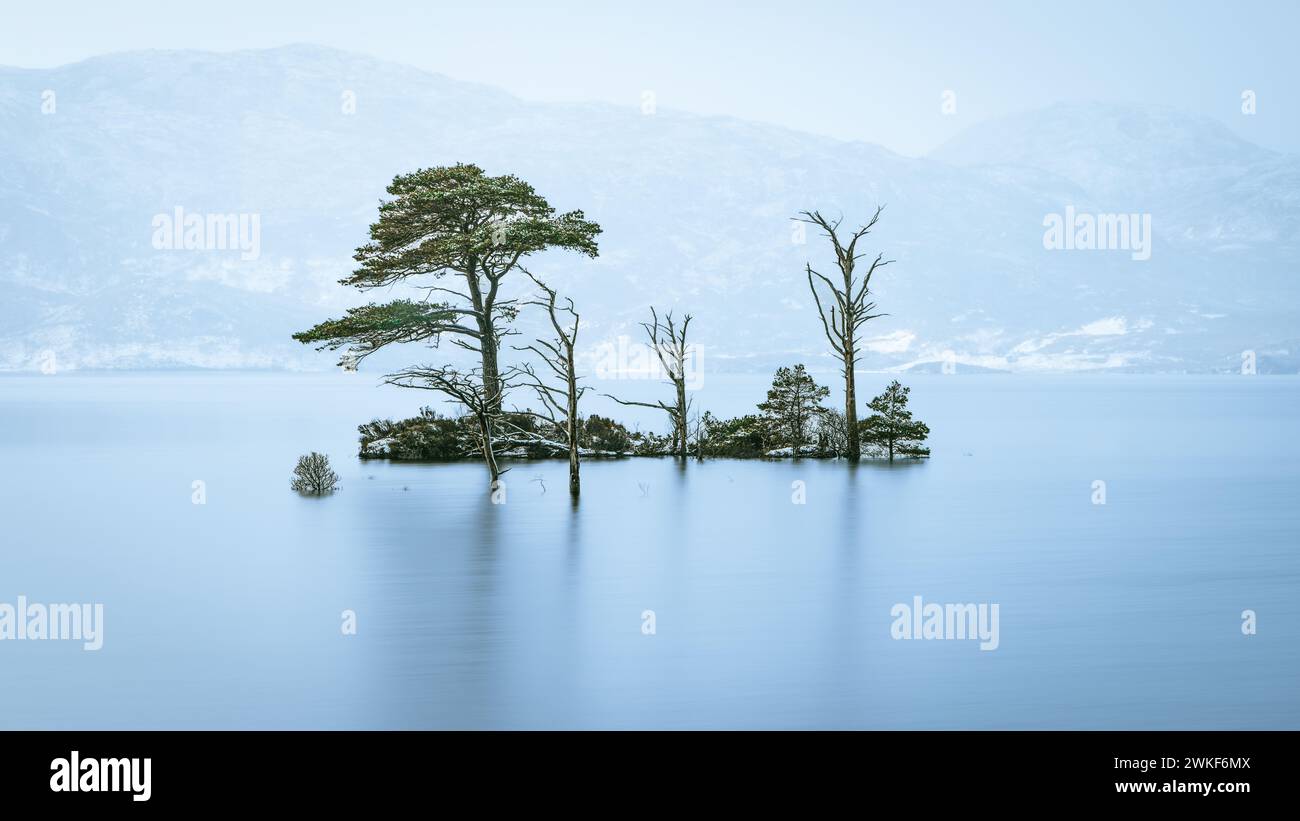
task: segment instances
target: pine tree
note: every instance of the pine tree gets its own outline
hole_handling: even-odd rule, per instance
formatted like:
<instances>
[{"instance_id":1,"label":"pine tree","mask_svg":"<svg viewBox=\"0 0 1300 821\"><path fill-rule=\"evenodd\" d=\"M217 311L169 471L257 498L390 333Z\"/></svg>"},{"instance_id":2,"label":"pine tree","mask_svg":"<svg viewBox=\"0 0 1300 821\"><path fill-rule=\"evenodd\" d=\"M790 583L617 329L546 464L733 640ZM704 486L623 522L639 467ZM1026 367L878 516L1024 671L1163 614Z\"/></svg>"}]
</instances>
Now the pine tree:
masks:
<instances>
[{"instance_id":1,"label":"pine tree","mask_svg":"<svg viewBox=\"0 0 1300 821\"><path fill-rule=\"evenodd\" d=\"M890 462L897 456L916 458L928 457L931 453L924 443L930 432L927 424L912 419L912 413L907 407L910 388L902 386L896 379L882 393L871 400L868 406L874 413L859 424L862 444L874 447L887 454Z\"/></svg>"},{"instance_id":2,"label":"pine tree","mask_svg":"<svg viewBox=\"0 0 1300 821\"><path fill-rule=\"evenodd\" d=\"M328 320L293 336L296 340L332 350L347 349L339 365L352 369L370 355L391 344L414 342L436 347L442 339L474 353L480 362L468 370L449 365L411 367L385 377L389 384L437 391L465 406L477 422L481 449L494 486L501 472L491 446L506 387L499 359L500 345L518 311L519 303L502 295L502 284L527 256L553 248L567 249L595 258L600 227L576 211L559 214L531 185L512 175L490 176L476 165L460 164L420 170L397 176L387 188L390 198L379 205L379 219L370 226L370 242L358 248L354 257L360 267L339 282L366 291L410 284L423 294L419 300L406 299L349 309L343 318Z\"/></svg>"},{"instance_id":3,"label":"pine tree","mask_svg":"<svg viewBox=\"0 0 1300 821\"><path fill-rule=\"evenodd\" d=\"M797 457L810 438L810 429L812 421L827 410L819 403L829 395L829 389L816 383L800 363L791 368L782 367L777 370L766 401L757 405L776 441L787 441Z\"/></svg>"}]
</instances>

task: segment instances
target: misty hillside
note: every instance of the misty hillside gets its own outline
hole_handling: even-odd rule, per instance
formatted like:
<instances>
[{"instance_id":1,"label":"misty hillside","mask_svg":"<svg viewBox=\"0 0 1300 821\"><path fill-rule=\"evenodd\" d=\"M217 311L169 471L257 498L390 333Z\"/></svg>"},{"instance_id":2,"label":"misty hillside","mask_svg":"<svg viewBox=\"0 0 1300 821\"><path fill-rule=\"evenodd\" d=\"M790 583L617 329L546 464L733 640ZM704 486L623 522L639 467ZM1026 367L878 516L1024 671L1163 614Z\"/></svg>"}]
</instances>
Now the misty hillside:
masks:
<instances>
[{"instance_id":1,"label":"misty hillside","mask_svg":"<svg viewBox=\"0 0 1300 821\"><path fill-rule=\"evenodd\" d=\"M864 368L930 367L948 356L971 369L1201 371L1236 370L1243 350L1257 351L1260 372L1298 372L1300 161L1242 141L1216 121L1135 106L1063 105L975 126L925 159L909 159L867 142L845 142L737 120L610 106L530 103L493 89L328 48L297 46L222 54L154 51L112 55L50 70L0 70L0 370L31 370L51 350L62 367L330 367L336 359L291 342L289 335L368 297L338 286L392 176L421 167L467 161L525 178L559 210L581 209L604 227L598 261L551 252L531 266L579 303L587 347L636 330L649 305L691 312L711 369L765 368L797 360L824 367L826 350L802 273L805 260L826 273L832 264L826 245L813 231L798 245L790 218L805 207L864 221L879 202L887 209L866 247L898 261L878 275L877 302L890 315L871 322ZM1150 260L1136 261L1128 251L1045 250L1043 217L1069 207L1088 213L1149 213L1153 232ZM161 250L153 247L153 219L179 207L190 213L258 214L261 254L244 260L238 250Z\"/></svg>"}]
</instances>

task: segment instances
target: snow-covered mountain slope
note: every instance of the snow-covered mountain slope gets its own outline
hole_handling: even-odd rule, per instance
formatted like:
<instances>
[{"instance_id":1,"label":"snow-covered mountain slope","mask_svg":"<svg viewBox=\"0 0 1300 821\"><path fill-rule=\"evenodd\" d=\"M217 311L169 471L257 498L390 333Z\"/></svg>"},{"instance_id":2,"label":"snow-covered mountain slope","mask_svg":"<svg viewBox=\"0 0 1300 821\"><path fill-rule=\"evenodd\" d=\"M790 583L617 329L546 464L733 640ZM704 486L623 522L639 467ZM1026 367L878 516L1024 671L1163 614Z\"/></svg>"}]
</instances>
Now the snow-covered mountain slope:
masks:
<instances>
[{"instance_id":1,"label":"snow-covered mountain slope","mask_svg":"<svg viewBox=\"0 0 1300 821\"><path fill-rule=\"evenodd\" d=\"M690 312L710 369L767 368L800 360L825 367L827 350L807 291L803 263L828 271L829 249L811 230L802 245L790 217L808 207L862 221L881 202L886 213L865 247L897 260L877 277L877 303L890 315L870 322L864 368L900 368L951 359L962 366L1018 370L1124 369L1178 371L1236 370L1244 350L1256 350L1260 370L1300 371L1294 339L1299 314L1296 233L1300 212L1300 162L1242 141L1213 121L1159 109L1097 105L1063 105L977 126L925 159L909 159L869 143L850 143L732 119L601 105L536 104L488 88L353 54L306 45L235 53L143 52L112 55L50 70L0 70L0 370L34 369L53 351L61 367L328 367L334 359L291 342L289 335L366 297L338 286L393 174L461 160L525 178L561 210L581 208L604 227L599 260L581 261L558 252L538 258L534 267L579 303L587 346L637 331L649 304ZM1140 262L1127 250L1045 250L1044 217L1067 209L1089 214L1150 214L1151 258ZM155 248L156 217L197 213L257 217L257 252Z\"/></svg>"}]
</instances>

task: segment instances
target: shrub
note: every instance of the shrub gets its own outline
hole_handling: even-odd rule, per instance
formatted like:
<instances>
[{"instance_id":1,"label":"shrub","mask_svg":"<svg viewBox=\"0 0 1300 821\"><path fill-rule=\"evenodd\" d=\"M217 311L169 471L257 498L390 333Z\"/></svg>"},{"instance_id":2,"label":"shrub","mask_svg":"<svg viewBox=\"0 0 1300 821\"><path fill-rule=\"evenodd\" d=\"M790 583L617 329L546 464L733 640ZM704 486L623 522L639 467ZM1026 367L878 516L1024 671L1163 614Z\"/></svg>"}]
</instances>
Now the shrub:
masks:
<instances>
[{"instance_id":1,"label":"shrub","mask_svg":"<svg viewBox=\"0 0 1300 821\"><path fill-rule=\"evenodd\" d=\"M291 489L301 493L316 495L322 495L333 492L337 487L340 477L331 469L328 457L314 451L307 455L299 457L291 483Z\"/></svg>"},{"instance_id":2,"label":"shrub","mask_svg":"<svg viewBox=\"0 0 1300 821\"><path fill-rule=\"evenodd\" d=\"M631 437L625 427L612 419L593 414L584 420L580 438L581 445L600 452L623 453L629 452L632 447Z\"/></svg>"},{"instance_id":3,"label":"shrub","mask_svg":"<svg viewBox=\"0 0 1300 821\"><path fill-rule=\"evenodd\" d=\"M705 455L715 457L748 458L762 457L767 449L767 427L761 417L753 414L731 419L719 419L706 412L701 425L702 450Z\"/></svg>"}]
</instances>

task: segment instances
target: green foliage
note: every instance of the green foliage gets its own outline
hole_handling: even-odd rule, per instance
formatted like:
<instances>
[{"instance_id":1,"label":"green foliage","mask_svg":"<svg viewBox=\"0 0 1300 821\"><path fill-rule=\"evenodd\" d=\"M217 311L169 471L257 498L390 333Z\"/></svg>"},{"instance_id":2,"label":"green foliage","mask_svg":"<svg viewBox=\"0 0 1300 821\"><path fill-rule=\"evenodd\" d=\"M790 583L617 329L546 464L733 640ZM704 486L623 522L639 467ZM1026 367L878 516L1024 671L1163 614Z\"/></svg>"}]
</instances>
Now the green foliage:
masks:
<instances>
[{"instance_id":1,"label":"green foliage","mask_svg":"<svg viewBox=\"0 0 1300 821\"><path fill-rule=\"evenodd\" d=\"M447 417L425 406L416 417L397 421L377 419L359 426L360 454L363 458L382 458L417 461L452 461L481 458L476 421L471 416ZM529 413L502 413L493 443L503 454L519 458L549 458L567 454L563 432L549 422ZM656 455L667 450L668 439L650 434L630 434L623 424L593 414L582 421L579 432L579 447L593 453Z\"/></svg>"},{"instance_id":2,"label":"green foliage","mask_svg":"<svg viewBox=\"0 0 1300 821\"><path fill-rule=\"evenodd\" d=\"M379 219L370 226L370 241L356 250L357 270L339 282L364 290L395 285L411 277L428 276L438 280L450 273L464 280L458 287L433 286L430 293L455 295L458 301L431 303L404 299L350 309L345 317L326 321L293 336L298 341L333 350L348 347L351 355L360 359L391 343L438 341L443 334L451 334L489 352L495 351L496 331L484 335L482 325L514 320L518 308L511 302L498 300L499 281L527 255L550 248L565 248L595 258L600 227L577 210L560 215L531 186L513 175L489 176L475 165L429 168L396 177L387 189L392 198L379 205Z\"/></svg>"},{"instance_id":3,"label":"green foliage","mask_svg":"<svg viewBox=\"0 0 1300 821\"><path fill-rule=\"evenodd\" d=\"M930 450L923 445L930 432L927 424L913 419L911 411L907 407L910 388L902 386L896 379L879 395L872 399L868 406L873 413L859 424L860 436L864 450L869 450L872 455L887 457L892 462L896 456L911 458L922 458L930 456Z\"/></svg>"},{"instance_id":4,"label":"green foliage","mask_svg":"<svg viewBox=\"0 0 1300 821\"><path fill-rule=\"evenodd\" d=\"M625 427L611 419L594 414L584 419L580 433L580 446L599 452L625 453L632 451L632 438Z\"/></svg>"},{"instance_id":5,"label":"green foliage","mask_svg":"<svg viewBox=\"0 0 1300 821\"><path fill-rule=\"evenodd\" d=\"M555 209L527 183L512 175L490 176L474 164L459 164L448 167L428 168L397 176L386 190L391 198L379 206L380 218L370 226L370 242L356 250L357 271L340 282L365 289L390 285L414 275L442 276L451 271L492 277L511 269L523 256L549 248L567 248L595 258L597 254L596 238L601 229L577 210L556 216Z\"/></svg>"},{"instance_id":6,"label":"green foliage","mask_svg":"<svg viewBox=\"0 0 1300 821\"><path fill-rule=\"evenodd\" d=\"M507 412L502 414L497 428L498 434L495 446L502 449L503 454L526 458L546 458L568 453L563 432L550 422L528 413Z\"/></svg>"},{"instance_id":7,"label":"green foliage","mask_svg":"<svg viewBox=\"0 0 1300 821\"><path fill-rule=\"evenodd\" d=\"M417 417L396 422L377 419L358 427L361 445L361 456L411 460L450 461L474 455L471 422L467 417L453 418L442 416L430 408L424 406Z\"/></svg>"},{"instance_id":8,"label":"green foliage","mask_svg":"<svg viewBox=\"0 0 1300 821\"><path fill-rule=\"evenodd\" d=\"M782 367L777 370L765 402L758 405L769 432L769 440L792 448L795 455L799 454L805 445L809 445L812 423L827 410L820 403L829 395L829 389L816 383L801 363L792 368Z\"/></svg>"},{"instance_id":9,"label":"green foliage","mask_svg":"<svg viewBox=\"0 0 1300 821\"><path fill-rule=\"evenodd\" d=\"M350 309L343 318L328 320L293 336L298 341L331 350L347 349L339 364L354 369L359 361L392 343L427 342L436 347L447 334L454 344L479 354L480 364L470 371L450 365L411 368L389 375L388 384L439 391L476 412L482 453L494 481L499 474L493 454L496 423L512 424L501 416L505 386L498 357L501 340L518 314L520 302L503 297L502 282L528 255L551 248L564 248L595 258L600 227L577 210L560 215L528 184L513 175L489 176L478 166L461 164L426 169L396 176L387 190L390 197L379 205L379 219L370 226L370 240L353 255L359 267L339 282L365 290L402 284L415 277L427 300L441 298L442 302L402 300ZM385 451L395 445L403 452L444 454L451 446L443 438L448 431L431 430L435 443L410 434L393 443L385 439L377 449Z\"/></svg>"},{"instance_id":10,"label":"green foliage","mask_svg":"<svg viewBox=\"0 0 1300 821\"><path fill-rule=\"evenodd\" d=\"M673 454L675 443L673 436L663 436L653 433L637 431L630 434L631 453L636 456L664 456Z\"/></svg>"},{"instance_id":11,"label":"green foliage","mask_svg":"<svg viewBox=\"0 0 1300 821\"><path fill-rule=\"evenodd\" d=\"M760 416L753 414L731 419L721 420L706 412L701 419L700 448L704 456L718 458L756 458L764 456L768 449L767 444L768 426Z\"/></svg>"},{"instance_id":12,"label":"green foliage","mask_svg":"<svg viewBox=\"0 0 1300 821\"><path fill-rule=\"evenodd\" d=\"M451 461L480 458L477 426L471 416L447 417L425 406L415 418L395 421L377 419L359 426L361 457L427 461ZM922 458L930 454L924 443L929 433L928 425L914 420L906 407L909 389L896 382L868 405L874 413L858 424L865 447L874 455L888 457L892 446L894 457ZM782 425L773 426L767 416L752 414L721 420L706 411L699 421L695 451L706 458L762 458L773 449L789 446ZM661 456L673 453L673 437L643 431L630 432L621 422L593 414L580 421L579 445L587 454ZM517 458L548 458L564 456L563 433L548 421L527 413L504 413L494 443L504 454ZM803 453L812 448L819 457L844 456L846 438L843 416L832 410L817 414Z\"/></svg>"},{"instance_id":13,"label":"green foliage","mask_svg":"<svg viewBox=\"0 0 1300 821\"><path fill-rule=\"evenodd\" d=\"M343 318L324 321L306 331L293 334L294 339L305 344L319 343L317 350L335 350L347 346L356 354L364 356L386 345L394 343L430 341L436 344L441 334L448 331L448 326L454 324L460 314L446 303L432 304L407 300L397 300L383 305L371 304L347 310Z\"/></svg>"}]
</instances>

